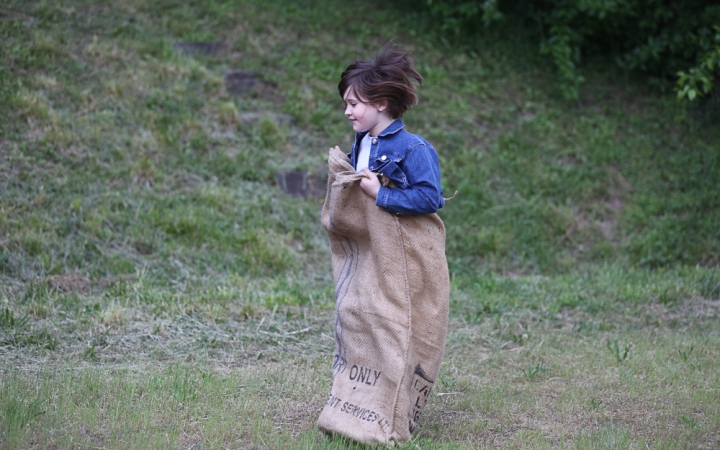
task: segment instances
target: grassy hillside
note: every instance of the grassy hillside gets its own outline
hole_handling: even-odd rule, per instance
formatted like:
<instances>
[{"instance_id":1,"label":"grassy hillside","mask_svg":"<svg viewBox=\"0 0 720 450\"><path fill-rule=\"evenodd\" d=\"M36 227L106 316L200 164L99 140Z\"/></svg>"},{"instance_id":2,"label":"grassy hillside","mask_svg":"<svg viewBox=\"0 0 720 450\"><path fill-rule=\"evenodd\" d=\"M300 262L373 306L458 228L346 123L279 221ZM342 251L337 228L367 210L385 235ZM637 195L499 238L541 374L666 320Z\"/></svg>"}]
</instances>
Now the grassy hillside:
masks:
<instances>
[{"instance_id":1,"label":"grassy hillside","mask_svg":"<svg viewBox=\"0 0 720 450\"><path fill-rule=\"evenodd\" d=\"M419 105L404 116L408 129L429 139L439 151L446 197L457 193L440 213L447 227L447 250L452 276L451 327L441 381L415 443L419 447L624 448L712 448L720 437L718 314L720 310L720 134L712 112L688 109L633 80L617 78L598 63L578 105L563 101L553 85L553 71L535 56L533 44L487 37L471 52L455 50L422 22L384 2L296 1L118 2L7 0L0 9L0 369L0 447L189 447L197 443L215 448L343 447L338 440L318 438L313 424L328 389L334 300L327 241L318 219L322 199L289 197L274 182L277 171L323 172L329 146L349 147L352 137L336 87L341 70L356 58L367 58L391 39L412 53L425 80ZM224 77L237 70L258 79L249 92L232 94Z\"/></svg>"}]
</instances>

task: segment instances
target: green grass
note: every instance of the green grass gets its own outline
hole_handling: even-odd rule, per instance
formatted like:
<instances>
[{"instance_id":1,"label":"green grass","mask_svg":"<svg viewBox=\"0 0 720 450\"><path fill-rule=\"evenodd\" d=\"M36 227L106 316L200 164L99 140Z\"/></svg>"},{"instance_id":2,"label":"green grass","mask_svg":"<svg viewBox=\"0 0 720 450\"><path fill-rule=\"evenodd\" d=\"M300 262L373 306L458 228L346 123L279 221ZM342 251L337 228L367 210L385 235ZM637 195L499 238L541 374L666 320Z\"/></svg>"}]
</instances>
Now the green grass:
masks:
<instances>
[{"instance_id":1,"label":"green grass","mask_svg":"<svg viewBox=\"0 0 720 450\"><path fill-rule=\"evenodd\" d=\"M420 104L404 117L409 129L428 138L440 153L446 197L458 192L440 213L448 229L447 250L452 277L451 326L439 384L410 448L714 448L720 435L719 383L720 241L720 140L713 113L690 110L604 68L589 74L580 106L561 101L550 70L521 39L492 36L471 52L457 50L392 5L372 3L372 24L356 18L368 17L369 5L310 1L256 3L247 1L98 3L81 0L10 2L0 8L0 105L0 448L347 448L353 444L319 435L314 424L329 388L334 294L327 241L319 223L321 200L288 197L273 183L278 170L324 171L329 146L349 147L351 137L335 87L341 70L356 58L369 56L391 38L412 52L425 79ZM238 97L226 91L223 75L232 69L256 72L260 80L253 90ZM181 53L175 42L228 41L229 51L214 55ZM293 117L289 124L277 119L279 113Z\"/></svg>"}]
</instances>

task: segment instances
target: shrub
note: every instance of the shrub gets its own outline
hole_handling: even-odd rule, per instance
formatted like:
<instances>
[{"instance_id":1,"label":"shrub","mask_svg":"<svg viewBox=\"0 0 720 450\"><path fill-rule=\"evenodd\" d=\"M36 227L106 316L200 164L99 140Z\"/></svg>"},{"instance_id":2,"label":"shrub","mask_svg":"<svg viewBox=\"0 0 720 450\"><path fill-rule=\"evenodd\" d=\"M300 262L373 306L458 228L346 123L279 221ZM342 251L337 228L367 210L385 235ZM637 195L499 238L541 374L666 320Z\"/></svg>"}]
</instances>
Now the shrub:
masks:
<instances>
[{"instance_id":1,"label":"shrub","mask_svg":"<svg viewBox=\"0 0 720 450\"><path fill-rule=\"evenodd\" d=\"M517 1L483 0L428 0L424 4L428 14L439 20L445 34L464 35L478 29L478 24L490 25L501 20L513 19L520 23L532 22L541 35L540 51L551 58L559 73L562 92L566 98L577 100L580 85L584 80L578 68L584 55L603 55L613 58L622 69L645 74L653 85L667 90L674 83L679 98L690 100L711 95L715 90L715 82L720 72L720 13L720 5L710 0L689 0L682 2L667 0L579 0L521 0Z\"/></svg>"}]
</instances>

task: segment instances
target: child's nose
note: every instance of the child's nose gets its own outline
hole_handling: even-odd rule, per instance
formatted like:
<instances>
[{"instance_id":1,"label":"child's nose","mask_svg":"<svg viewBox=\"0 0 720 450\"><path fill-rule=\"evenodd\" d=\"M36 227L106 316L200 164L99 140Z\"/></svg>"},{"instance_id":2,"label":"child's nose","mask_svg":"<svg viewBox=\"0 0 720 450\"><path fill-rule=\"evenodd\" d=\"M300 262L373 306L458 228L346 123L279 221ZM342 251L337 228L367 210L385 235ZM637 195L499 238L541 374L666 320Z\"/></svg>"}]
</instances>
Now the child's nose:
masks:
<instances>
[{"instance_id":1,"label":"child's nose","mask_svg":"<svg viewBox=\"0 0 720 450\"><path fill-rule=\"evenodd\" d=\"M344 115L345 114L346 116L350 116L351 114L351 109L350 105L347 105L345 109Z\"/></svg>"}]
</instances>

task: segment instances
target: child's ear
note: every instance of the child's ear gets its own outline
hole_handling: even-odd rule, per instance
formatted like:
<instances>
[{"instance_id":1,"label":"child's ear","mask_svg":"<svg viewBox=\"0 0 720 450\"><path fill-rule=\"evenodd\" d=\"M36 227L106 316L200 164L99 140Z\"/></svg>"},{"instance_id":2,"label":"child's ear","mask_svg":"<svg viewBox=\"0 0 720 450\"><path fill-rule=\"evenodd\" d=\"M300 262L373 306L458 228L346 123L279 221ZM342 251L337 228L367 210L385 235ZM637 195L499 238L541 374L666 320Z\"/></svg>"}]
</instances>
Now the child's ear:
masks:
<instances>
[{"instance_id":1,"label":"child's ear","mask_svg":"<svg viewBox=\"0 0 720 450\"><path fill-rule=\"evenodd\" d=\"M378 109L380 112L384 112L387 109L388 103L387 99L381 99L378 103Z\"/></svg>"}]
</instances>

